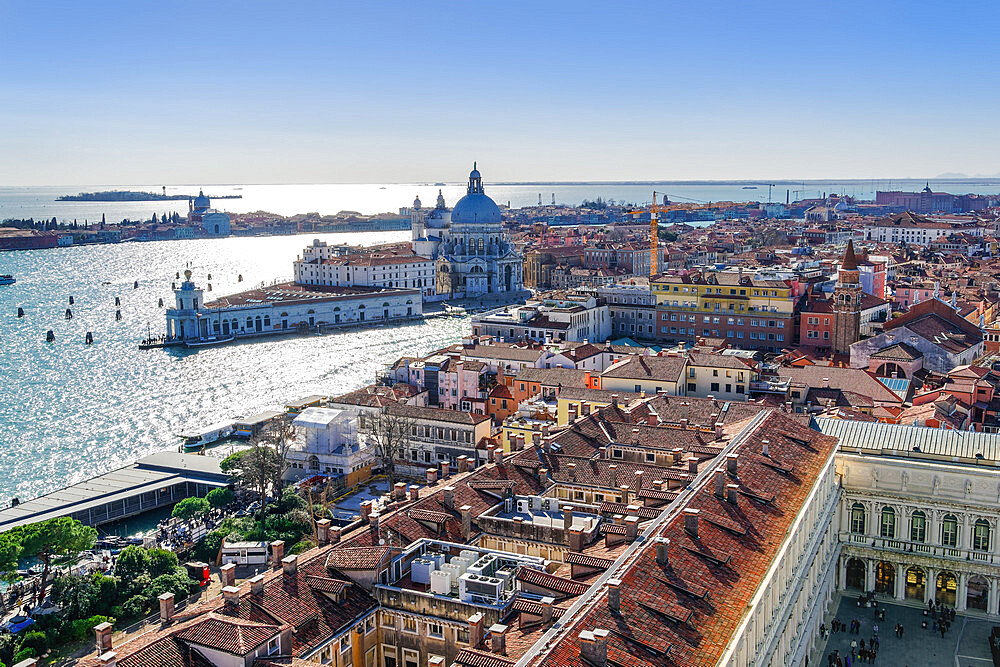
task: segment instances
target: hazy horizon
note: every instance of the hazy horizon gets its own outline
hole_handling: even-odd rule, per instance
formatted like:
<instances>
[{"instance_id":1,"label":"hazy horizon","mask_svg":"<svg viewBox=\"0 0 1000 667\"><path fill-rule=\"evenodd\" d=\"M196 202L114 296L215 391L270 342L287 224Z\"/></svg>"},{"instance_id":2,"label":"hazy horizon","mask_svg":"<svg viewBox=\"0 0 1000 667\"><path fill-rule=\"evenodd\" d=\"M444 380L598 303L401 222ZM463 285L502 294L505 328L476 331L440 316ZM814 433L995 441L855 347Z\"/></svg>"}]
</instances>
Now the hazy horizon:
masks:
<instances>
[{"instance_id":1,"label":"hazy horizon","mask_svg":"<svg viewBox=\"0 0 1000 667\"><path fill-rule=\"evenodd\" d=\"M778 1L765 6L732 2L678 3L509 2L503 5L301 2L279 5L246 3L36 3L0 0L5 39L0 44L0 87L6 98L0 114L0 183L17 186L99 183L384 183L459 182L477 159L485 180L491 183L856 180L920 180L951 173L1000 173L994 114L1000 92L992 83L1000 57L984 27L1000 17L998 3L975 2L941 8L928 2L838 3L835 7Z\"/></svg>"}]
</instances>

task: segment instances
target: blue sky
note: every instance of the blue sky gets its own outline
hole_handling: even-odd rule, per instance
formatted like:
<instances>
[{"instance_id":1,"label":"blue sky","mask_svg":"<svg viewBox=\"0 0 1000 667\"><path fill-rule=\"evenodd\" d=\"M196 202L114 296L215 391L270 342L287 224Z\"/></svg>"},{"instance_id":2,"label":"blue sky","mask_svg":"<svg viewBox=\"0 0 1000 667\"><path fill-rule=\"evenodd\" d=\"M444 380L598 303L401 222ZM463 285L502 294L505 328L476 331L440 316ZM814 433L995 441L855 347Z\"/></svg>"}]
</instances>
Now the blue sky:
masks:
<instances>
[{"instance_id":1,"label":"blue sky","mask_svg":"<svg viewBox=\"0 0 1000 667\"><path fill-rule=\"evenodd\" d=\"M123 183L407 182L462 179L475 158L489 181L780 178L892 178L1000 172L1000 130L997 119L999 55L995 34L1000 3L850 2L437 2L0 2L0 185Z\"/></svg>"}]
</instances>

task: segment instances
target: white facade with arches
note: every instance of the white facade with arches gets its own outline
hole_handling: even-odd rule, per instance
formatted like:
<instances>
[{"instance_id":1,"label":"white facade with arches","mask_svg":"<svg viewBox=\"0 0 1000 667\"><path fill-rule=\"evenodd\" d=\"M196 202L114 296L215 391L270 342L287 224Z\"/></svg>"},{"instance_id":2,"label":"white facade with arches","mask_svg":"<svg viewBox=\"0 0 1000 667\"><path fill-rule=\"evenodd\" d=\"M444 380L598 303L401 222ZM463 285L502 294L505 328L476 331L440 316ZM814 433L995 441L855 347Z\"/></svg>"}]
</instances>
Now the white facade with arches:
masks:
<instances>
[{"instance_id":1,"label":"white facade with arches","mask_svg":"<svg viewBox=\"0 0 1000 667\"><path fill-rule=\"evenodd\" d=\"M877 455L863 447L851 451L853 445L862 444L842 434L837 459L837 472L843 488L837 529L842 549L837 576L839 589L876 592L922 604L935 600L960 610L1000 616L1000 542L997 531L1000 520L1000 469L995 461L996 449L988 447L988 439L963 432L947 431L937 439L942 446L933 450L915 440L907 451L885 449ZM880 424L867 426L879 433L907 427Z\"/></svg>"}]
</instances>

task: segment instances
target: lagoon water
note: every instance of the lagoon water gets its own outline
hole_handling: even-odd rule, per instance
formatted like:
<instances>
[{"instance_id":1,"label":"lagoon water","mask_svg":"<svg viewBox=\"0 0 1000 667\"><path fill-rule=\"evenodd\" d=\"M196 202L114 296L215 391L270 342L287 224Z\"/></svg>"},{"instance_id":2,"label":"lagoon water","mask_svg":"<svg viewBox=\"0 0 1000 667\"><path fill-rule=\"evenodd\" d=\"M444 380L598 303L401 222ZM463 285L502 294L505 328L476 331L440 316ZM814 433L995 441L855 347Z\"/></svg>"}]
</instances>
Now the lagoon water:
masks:
<instances>
[{"instance_id":1,"label":"lagoon water","mask_svg":"<svg viewBox=\"0 0 1000 667\"><path fill-rule=\"evenodd\" d=\"M317 336L282 338L193 351L136 349L150 327L154 333L163 331L163 312L156 300L172 303L171 283L190 261L196 281L204 285L212 273L212 295L222 295L291 275L291 261L313 237L302 236L138 243L0 253L0 272L16 275L16 285L0 287L0 505L15 495L24 500L126 464L148 453L178 446L177 431L281 406L288 400L316 393L339 394L372 382L380 366L404 355L426 353L456 341L471 329L466 318L433 319L426 322ZM405 239L409 232L316 235L332 243L373 244ZM121 298L122 321L115 321L115 296ZM94 332L94 345L84 345L86 331ZM57 340L46 344L45 333L53 329ZM17 307L24 307L25 318L16 318ZM63 313L70 306L74 318L66 320Z\"/></svg>"}]
</instances>

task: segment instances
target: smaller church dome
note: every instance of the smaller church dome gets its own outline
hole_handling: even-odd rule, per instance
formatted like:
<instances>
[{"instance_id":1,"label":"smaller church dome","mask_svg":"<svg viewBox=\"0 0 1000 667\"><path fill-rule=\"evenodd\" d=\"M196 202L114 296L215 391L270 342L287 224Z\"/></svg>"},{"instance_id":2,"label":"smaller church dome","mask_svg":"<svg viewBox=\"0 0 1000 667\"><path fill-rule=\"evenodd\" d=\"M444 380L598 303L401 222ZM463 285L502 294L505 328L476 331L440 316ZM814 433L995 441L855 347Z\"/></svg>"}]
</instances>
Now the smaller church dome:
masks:
<instances>
[{"instance_id":1,"label":"smaller church dome","mask_svg":"<svg viewBox=\"0 0 1000 667\"><path fill-rule=\"evenodd\" d=\"M206 209L210 207L210 200L207 196L206 197L201 189L198 196L194 200L193 205L195 209Z\"/></svg>"}]
</instances>

